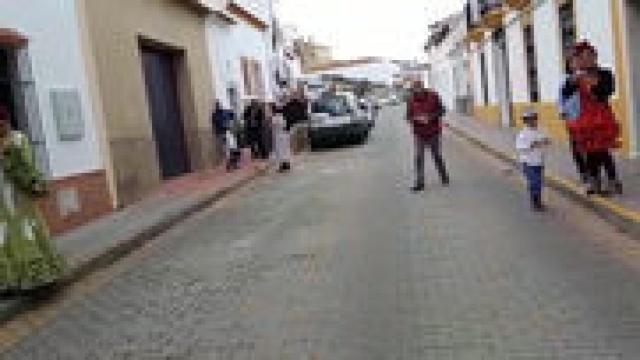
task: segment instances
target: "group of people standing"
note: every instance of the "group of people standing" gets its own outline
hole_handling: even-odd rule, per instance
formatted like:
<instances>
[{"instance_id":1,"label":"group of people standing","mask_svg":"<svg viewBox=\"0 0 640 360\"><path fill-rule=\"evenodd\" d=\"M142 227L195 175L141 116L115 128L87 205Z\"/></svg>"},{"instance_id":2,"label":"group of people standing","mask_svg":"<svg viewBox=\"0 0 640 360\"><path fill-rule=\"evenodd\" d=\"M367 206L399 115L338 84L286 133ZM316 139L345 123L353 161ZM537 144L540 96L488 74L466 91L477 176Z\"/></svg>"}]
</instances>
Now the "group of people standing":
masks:
<instances>
[{"instance_id":1,"label":"group of people standing","mask_svg":"<svg viewBox=\"0 0 640 360\"><path fill-rule=\"evenodd\" d=\"M623 186L619 178L614 157L612 152L620 146L620 128L610 104L610 99L615 91L615 77L611 70L599 66L597 49L587 41L580 41L574 45L567 66L567 73L559 92L559 106L561 118L565 121L570 140L571 149L580 179L584 185L586 194L607 196L622 194ZM430 150L443 185L447 186L450 180L442 154L441 148L442 118L446 111L438 94L433 90L425 88L421 81L415 81L407 105L407 118L414 132L416 181L412 190L418 192L425 189L424 165L426 148ZM551 145L551 140L538 126L539 115L533 110L526 110L523 116L524 127L518 135L516 142L516 148L525 178L527 182L532 208L536 211L544 210L542 191L544 183L545 152L547 147ZM603 171L606 176L606 183L602 179Z\"/></svg>"},{"instance_id":2,"label":"group of people standing","mask_svg":"<svg viewBox=\"0 0 640 360\"><path fill-rule=\"evenodd\" d=\"M244 145L250 149L253 159L267 160L273 152L281 172L289 171L291 167L291 146L290 133L294 125L308 120L308 105L302 91L291 91L276 103L261 102L253 98L245 108L243 114ZM237 138L238 132L233 130L240 128L235 126L237 120L233 111L223 108L219 101L216 101L212 118L219 143L224 145L227 170L237 169L240 158L240 142Z\"/></svg>"},{"instance_id":3,"label":"group of people standing","mask_svg":"<svg viewBox=\"0 0 640 360\"><path fill-rule=\"evenodd\" d=\"M561 87L559 105L562 117L566 122L576 166L581 179L587 187L587 193L606 195L622 193L622 184L618 177L615 161L612 154L612 150L619 147L620 127L616 120L609 101L615 90L615 78L611 70L599 67L597 50L589 42L583 41L575 44L572 56L568 61L566 78ZM603 184L601 177L602 170L606 172L607 182Z\"/></svg>"},{"instance_id":4,"label":"group of people standing","mask_svg":"<svg viewBox=\"0 0 640 360\"><path fill-rule=\"evenodd\" d=\"M620 146L620 129L609 101L615 90L615 77L611 71L598 65L598 54L596 48L588 42L582 41L575 44L570 57L567 62L567 73L559 91L559 106L561 117L566 123L573 158L580 178L586 189L586 194L608 196L622 193L623 187L619 177L612 151ZM544 210L542 199L545 157L545 150L552 142L538 127L538 114L532 111L526 111L523 118L525 126L519 134L516 142L516 146L528 185L533 209L539 211ZM602 171L606 174L606 184L602 180Z\"/></svg>"}]
</instances>

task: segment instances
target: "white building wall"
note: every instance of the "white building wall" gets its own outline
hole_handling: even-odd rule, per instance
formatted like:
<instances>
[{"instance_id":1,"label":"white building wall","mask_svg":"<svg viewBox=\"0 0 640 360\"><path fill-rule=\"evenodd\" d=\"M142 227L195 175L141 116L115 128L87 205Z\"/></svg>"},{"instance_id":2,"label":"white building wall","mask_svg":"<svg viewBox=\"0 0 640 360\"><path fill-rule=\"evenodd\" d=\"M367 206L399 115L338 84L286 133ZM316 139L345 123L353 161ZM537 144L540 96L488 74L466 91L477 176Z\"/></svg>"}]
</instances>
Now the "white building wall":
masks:
<instances>
[{"instance_id":1,"label":"white building wall","mask_svg":"<svg viewBox=\"0 0 640 360\"><path fill-rule=\"evenodd\" d=\"M498 105L498 92L496 80L497 78L496 71L496 67L494 45L493 41L487 40L484 43L485 56L486 60L487 73L488 95L489 105Z\"/></svg>"},{"instance_id":2,"label":"white building wall","mask_svg":"<svg viewBox=\"0 0 640 360\"><path fill-rule=\"evenodd\" d=\"M558 95L558 91L564 70L563 68L562 47L559 26L558 9L555 1L547 1L535 9L533 18L534 24L534 36L536 48L536 52L540 93L540 100L543 102L556 102Z\"/></svg>"},{"instance_id":3,"label":"white building wall","mask_svg":"<svg viewBox=\"0 0 640 360\"><path fill-rule=\"evenodd\" d=\"M263 82L265 89L265 94L268 100L272 99L273 88L269 56L270 52L268 34L260 31L247 24L240 22L236 24L222 24L217 20L211 20L209 24L209 41L216 93L217 98L226 106L230 106L227 91L228 87L236 87L240 100L247 100L241 63L241 57L247 57L261 62Z\"/></svg>"},{"instance_id":4,"label":"white building wall","mask_svg":"<svg viewBox=\"0 0 640 360\"><path fill-rule=\"evenodd\" d=\"M640 33L640 3L634 0L625 0L621 2L625 5L620 8L621 16L624 20L622 25L625 30L626 58L626 67L629 72L630 84L628 98L631 100L629 117L630 121L630 138L631 152L630 156L633 158L640 158L640 38L636 35Z\"/></svg>"},{"instance_id":5,"label":"white building wall","mask_svg":"<svg viewBox=\"0 0 640 360\"><path fill-rule=\"evenodd\" d=\"M506 28L506 32L508 51L510 87L512 94L512 101L516 103L521 102L529 102L529 92L526 57L526 52L524 44L524 40L522 24L520 20L512 20L513 13L507 21L510 25Z\"/></svg>"},{"instance_id":6,"label":"white building wall","mask_svg":"<svg viewBox=\"0 0 640 360\"><path fill-rule=\"evenodd\" d=\"M471 53L471 64L473 79L474 103L475 106L484 106L484 102L482 81L481 70L480 51L481 50L477 49Z\"/></svg>"},{"instance_id":7,"label":"white building wall","mask_svg":"<svg viewBox=\"0 0 640 360\"><path fill-rule=\"evenodd\" d=\"M97 132L88 85L85 63L82 52L77 9L75 0L40 0L37 5L38 11L31 11L32 4L27 4L23 1L9 0L0 0L0 27L15 29L29 38L28 53L31 60L31 68L38 99L38 109L45 134L51 174L54 179L105 168L100 152ZM81 98L82 116L84 123L84 137L78 141L59 141L50 98L50 91L56 89L78 90Z\"/></svg>"},{"instance_id":8,"label":"white building wall","mask_svg":"<svg viewBox=\"0 0 640 360\"><path fill-rule=\"evenodd\" d=\"M450 103L450 90L448 86L447 77L447 63L442 61L437 63L432 64L432 70L433 72L431 88L438 92L446 106Z\"/></svg>"},{"instance_id":9,"label":"white building wall","mask_svg":"<svg viewBox=\"0 0 640 360\"><path fill-rule=\"evenodd\" d=\"M575 0L577 36L578 40L588 40L597 48L599 56L599 61L601 65L615 70L615 60L614 41L612 27L612 17L610 1Z\"/></svg>"},{"instance_id":10,"label":"white building wall","mask_svg":"<svg viewBox=\"0 0 640 360\"><path fill-rule=\"evenodd\" d=\"M207 32L209 45L209 58L211 63L214 88L216 97L226 109L231 107L230 100L227 91L228 87L240 86L238 85L232 85L238 80L235 72L239 71L238 67L233 60L234 56L227 53L233 45L229 44L232 39L232 32L231 25L225 23L218 19L213 18L209 19Z\"/></svg>"},{"instance_id":11,"label":"white building wall","mask_svg":"<svg viewBox=\"0 0 640 360\"><path fill-rule=\"evenodd\" d=\"M576 26L578 31L577 36L578 40L589 40L598 50L598 59L601 65L611 68L615 71L615 54L613 36L611 5L609 1L576 0ZM598 16L593 16L593 14L598 14Z\"/></svg>"}]
</instances>

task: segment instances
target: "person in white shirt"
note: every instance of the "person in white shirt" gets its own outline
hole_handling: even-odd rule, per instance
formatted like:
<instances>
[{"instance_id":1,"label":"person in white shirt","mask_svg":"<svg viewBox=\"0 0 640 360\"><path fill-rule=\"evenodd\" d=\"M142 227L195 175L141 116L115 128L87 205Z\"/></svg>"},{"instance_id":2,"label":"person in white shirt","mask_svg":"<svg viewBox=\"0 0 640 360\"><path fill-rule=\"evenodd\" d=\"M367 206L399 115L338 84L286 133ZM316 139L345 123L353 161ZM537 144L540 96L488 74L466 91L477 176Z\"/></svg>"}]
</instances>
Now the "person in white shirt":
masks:
<instances>
[{"instance_id":1,"label":"person in white shirt","mask_svg":"<svg viewBox=\"0 0 640 360\"><path fill-rule=\"evenodd\" d=\"M516 147L526 180L533 210L538 211L544 211L545 207L542 200L542 193L544 182L545 149L550 145L550 140L543 132L538 129L538 113L531 111L526 111L523 117L525 126L518 135L516 142Z\"/></svg>"}]
</instances>

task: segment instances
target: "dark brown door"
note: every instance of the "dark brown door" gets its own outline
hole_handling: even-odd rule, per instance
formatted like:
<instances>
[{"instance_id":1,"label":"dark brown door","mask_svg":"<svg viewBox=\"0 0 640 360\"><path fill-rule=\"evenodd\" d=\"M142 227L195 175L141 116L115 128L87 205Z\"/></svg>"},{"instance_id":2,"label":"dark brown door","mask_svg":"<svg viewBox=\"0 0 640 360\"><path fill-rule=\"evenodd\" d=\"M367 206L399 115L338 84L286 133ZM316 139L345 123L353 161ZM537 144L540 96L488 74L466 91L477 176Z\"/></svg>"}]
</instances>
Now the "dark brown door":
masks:
<instances>
[{"instance_id":1,"label":"dark brown door","mask_svg":"<svg viewBox=\"0 0 640 360\"><path fill-rule=\"evenodd\" d=\"M12 107L14 103L13 98L13 92L11 86L11 80L12 76L10 69L10 52L6 49L0 47L0 106L4 106L11 114L13 114ZM11 118L11 124L14 129L18 129L18 126L16 117L12 115Z\"/></svg>"},{"instance_id":2,"label":"dark brown door","mask_svg":"<svg viewBox=\"0 0 640 360\"><path fill-rule=\"evenodd\" d=\"M186 150L184 132L179 103L176 69L177 54L167 51L142 48L142 59L153 132L157 148L160 167L163 178L176 177L189 171L189 162Z\"/></svg>"}]
</instances>

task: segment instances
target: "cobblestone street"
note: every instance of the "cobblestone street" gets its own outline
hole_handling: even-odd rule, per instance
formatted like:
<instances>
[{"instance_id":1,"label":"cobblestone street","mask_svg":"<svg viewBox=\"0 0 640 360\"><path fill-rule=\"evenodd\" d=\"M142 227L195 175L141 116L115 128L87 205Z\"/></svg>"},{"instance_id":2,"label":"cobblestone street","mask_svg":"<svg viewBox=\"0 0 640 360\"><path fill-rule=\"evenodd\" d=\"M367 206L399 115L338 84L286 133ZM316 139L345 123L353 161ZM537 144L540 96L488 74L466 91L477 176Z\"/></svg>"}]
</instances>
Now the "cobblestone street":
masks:
<instances>
[{"instance_id":1,"label":"cobblestone street","mask_svg":"<svg viewBox=\"0 0 640 360\"><path fill-rule=\"evenodd\" d=\"M331 360L450 359L454 360L549 359L639 359L640 351L640 243L621 234L595 216L552 193L548 193L550 211L544 215L531 213L516 173L449 134L445 138L445 154L453 177L450 188L439 186L434 168L429 162L425 194L412 194L412 142L400 108L385 108L369 145L310 154L290 174L265 177L164 234L122 271L114 272L108 282L56 311L50 321L35 327L2 356L8 360L143 359L252 359Z\"/></svg>"}]
</instances>

